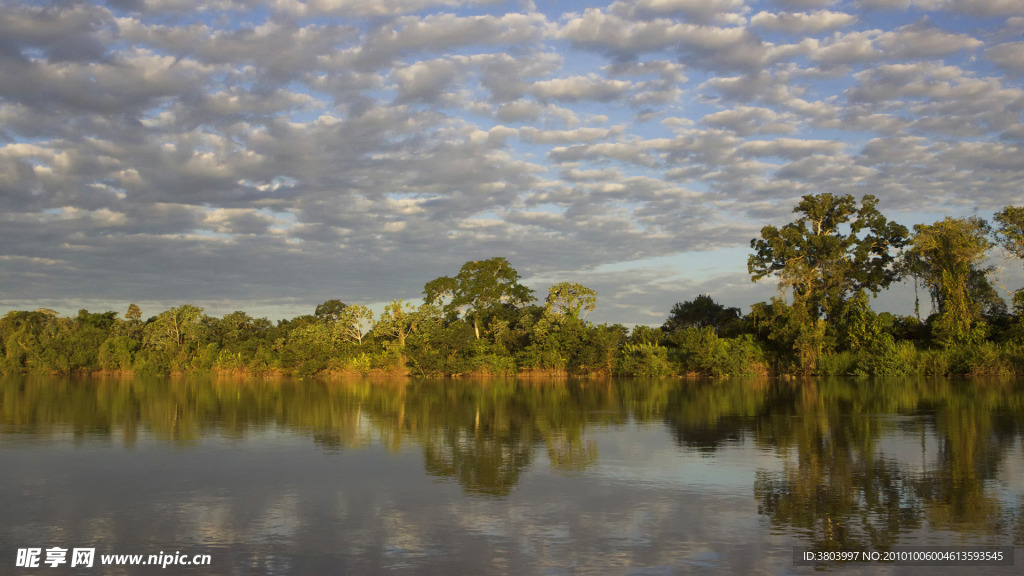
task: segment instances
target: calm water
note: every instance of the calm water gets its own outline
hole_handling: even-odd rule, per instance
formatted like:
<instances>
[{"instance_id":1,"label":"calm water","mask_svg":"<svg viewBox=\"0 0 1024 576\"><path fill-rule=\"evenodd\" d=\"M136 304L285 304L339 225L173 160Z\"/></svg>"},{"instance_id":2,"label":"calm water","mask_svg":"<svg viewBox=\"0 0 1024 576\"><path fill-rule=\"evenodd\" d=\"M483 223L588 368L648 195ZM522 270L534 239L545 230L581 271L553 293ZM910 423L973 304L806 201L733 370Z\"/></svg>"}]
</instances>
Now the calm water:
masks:
<instances>
[{"instance_id":1,"label":"calm water","mask_svg":"<svg viewBox=\"0 0 1024 576\"><path fill-rule=\"evenodd\" d=\"M1024 561L1024 383L1011 381L975 383L918 380L779 383L751 380L704 383L674 381L586 383L419 381L330 383L187 380L98 380L31 378L0 381L0 574L603 574L809 574L821 570L845 574L1021 574ZM824 550L884 550L906 545L1015 546L1016 567L908 567L859 563L794 566L793 548ZM212 565L200 568L61 567L17 568L17 549L95 547L97 565L101 554L210 554Z\"/></svg>"}]
</instances>

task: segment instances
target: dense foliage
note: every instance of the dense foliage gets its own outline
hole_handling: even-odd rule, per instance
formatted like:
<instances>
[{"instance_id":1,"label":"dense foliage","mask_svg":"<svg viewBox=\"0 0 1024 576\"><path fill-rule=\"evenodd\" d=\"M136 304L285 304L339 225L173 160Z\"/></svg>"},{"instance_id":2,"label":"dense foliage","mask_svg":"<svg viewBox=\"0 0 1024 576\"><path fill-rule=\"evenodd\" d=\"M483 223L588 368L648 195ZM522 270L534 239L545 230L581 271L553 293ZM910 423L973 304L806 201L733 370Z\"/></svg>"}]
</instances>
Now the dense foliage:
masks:
<instances>
[{"instance_id":1,"label":"dense foliage","mask_svg":"<svg viewBox=\"0 0 1024 576\"><path fill-rule=\"evenodd\" d=\"M441 375L535 373L652 376L675 375L806 374L835 375L986 374L1024 372L1024 290L1015 291L1011 310L996 290L985 262L988 251L997 245L1021 259L1022 208L1008 207L996 215L996 230L979 218L947 218L934 224L914 226L914 233L880 215L875 197L865 196L859 204L850 196L805 196L795 210L798 220L781 228L765 226L748 264L753 281L772 275L780 279L780 296L754 305L746 316L704 294L673 306L663 327L593 324L585 316L597 306L597 292L578 284L563 281L552 286L543 305L535 304L533 291L519 283L519 273L502 257L466 263L454 277L442 276L425 284L423 305L392 301L378 318L366 307L331 299L316 307L313 314L275 322L239 311L217 318L192 305L177 306L144 320L140 307L131 303L125 314L80 312L75 318L61 317L53 310L13 311L0 318L0 373L117 371L155 374L214 371L253 374L402 374ZM903 277L922 281L932 298L934 314L924 319L872 311L868 297Z\"/></svg>"}]
</instances>

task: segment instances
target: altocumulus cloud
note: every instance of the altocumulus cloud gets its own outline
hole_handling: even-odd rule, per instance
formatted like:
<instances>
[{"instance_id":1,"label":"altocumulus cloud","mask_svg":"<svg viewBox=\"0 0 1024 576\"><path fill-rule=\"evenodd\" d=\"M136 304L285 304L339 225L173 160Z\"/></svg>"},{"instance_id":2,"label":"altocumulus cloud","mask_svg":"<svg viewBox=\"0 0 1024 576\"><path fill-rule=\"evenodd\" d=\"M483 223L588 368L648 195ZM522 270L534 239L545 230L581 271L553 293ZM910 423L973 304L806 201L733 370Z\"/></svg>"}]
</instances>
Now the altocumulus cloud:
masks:
<instances>
[{"instance_id":1,"label":"altocumulus cloud","mask_svg":"<svg viewBox=\"0 0 1024 576\"><path fill-rule=\"evenodd\" d=\"M1023 3L1016 0L653 0L543 3L491 0L267 0L39 2L3 0L0 26L0 308L122 309L133 300L157 310L190 301L222 314L238 308L278 317L308 312L327 298L370 304L397 297L416 298L427 280L453 272L466 260L505 255L538 292L560 280L588 282L601 292L595 321L659 323L673 303L706 292L733 306L770 296L773 288L745 281L746 246L764 224L785 222L799 195L821 192L878 195L887 214L908 225L944 215L985 214L1021 200L1024 169Z\"/></svg>"}]
</instances>

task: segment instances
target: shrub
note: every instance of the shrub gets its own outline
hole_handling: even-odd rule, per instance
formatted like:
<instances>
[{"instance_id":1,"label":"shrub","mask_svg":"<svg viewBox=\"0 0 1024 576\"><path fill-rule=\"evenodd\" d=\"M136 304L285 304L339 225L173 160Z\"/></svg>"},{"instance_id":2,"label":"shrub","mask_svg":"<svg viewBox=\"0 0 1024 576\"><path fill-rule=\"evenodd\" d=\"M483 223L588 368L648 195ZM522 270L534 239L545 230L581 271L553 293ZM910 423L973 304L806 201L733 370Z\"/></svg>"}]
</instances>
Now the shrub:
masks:
<instances>
[{"instance_id":1,"label":"shrub","mask_svg":"<svg viewBox=\"0 0 1024 576\"><path fill-rule=\"evenodd\" d=\"M628 375L645 377L660 376L671 374L671 367L668 360L668 350L663 346L647 342L626 344L617 356L615 373L619 375Z\"/></svg>"},{"instance_id":2,"label":"shrub","mask_svg":"<svg viewBox=\"0 0 1024 576\"><path fill-rule=\"evenodd\" d=\"M135 353L138 347L138 342L126 336L112 336L104 341L100 348L98 355L98 360L100 368L106 370L128 370L132 369Z\"/></svg>"},{"instance_id":3,"label":"shrub","mask_svg":"<svg viewBox=\"0 0 1024 576\"><path fill-rule=\"evenodd\" d=\"M823 355L818 362L818 374L824 376L839 376L862 375L860 363L861 359L861 355L855 352L849 351L843 351Z\"/></svg>"}]
</instances>

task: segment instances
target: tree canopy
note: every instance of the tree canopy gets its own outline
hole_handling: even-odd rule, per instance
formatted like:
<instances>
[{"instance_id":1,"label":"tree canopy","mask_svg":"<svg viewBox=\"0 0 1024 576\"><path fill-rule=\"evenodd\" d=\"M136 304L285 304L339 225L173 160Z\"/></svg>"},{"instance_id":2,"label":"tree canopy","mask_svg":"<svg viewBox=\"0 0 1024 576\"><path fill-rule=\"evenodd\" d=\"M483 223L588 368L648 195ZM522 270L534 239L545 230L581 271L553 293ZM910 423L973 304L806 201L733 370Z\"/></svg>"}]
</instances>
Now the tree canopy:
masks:
<instances>
[{"instance_id":1,"label":"tree canopy","mask_svg":"<svg viewBox=\"0 0 1024 576\"><path fill-rule=\"evenodd\" d=\"M999 245L1018 258L1024 260L1024 207L1014 206L1009 206L994 215L994 219L997 224L995 231L996 238Z\"/></svg>"},{"instance_id":2,"label":"tree canopy","mask_svg":"<svg viewBox=\"0 0 1024 576\"><path fill-rule=\"evenodd\" d=\"M976 340L980 335L972 329L981 318L981 303L995 294L987 279L990 269L982 267L983 260L992 243L989 239L990 227L985 221L977 217L965 218L948 218L931 225L914 225L915 233L911 241L911 247L906 256L908 268L921 277L929 288L938 311L935 329L939 338L948 343Z\"/></svg>"},{"instance_id":3,"label":"tree canopy","mask_svg":"<svg viewBox=\"0 0 1024 576\"><path fill-rule=\"evenodd\" d=\"M445 313L454 315L463 314L472 320L476 338L480 339L480 324L482 316L492 312L504 305L516 307L527 304L533 300L533 291L519 283L519 274L504 257L495 257L487 260L466 262L461 268L459 273L454 277L443 276L427 283L424 289L425 303L438 305L447 300L443 307Z\"/></svg>"},{"instance_id":4,"label":"tree canopy","mask_svg":"<svg viewBox=\"0 0 1024 576\"><path fill-rule=\"evenodd\" d=\"M898 250L907 244L908 229L886 219L877 208L878 199L871 195L864 195L859 206L853 196L826 194L805 195L793 211L800 215L795 221L780 228L769 226L762 228L760 237L750 241L755 252L748 258L748 270L754 282L769 275L779 277L783 285L791 289L795 303L806 307L812 318L833 314L839 311L843 302L858 291L866 290L876 294L899 278L899 273L894 264Z\"/></svg>"},{"instance_id":5,"label":"tree canopy","mask_svg":"<svg viewBox=\"0 0 1024 576\"><path fill-rule=\"evenodd\" d=\"M584 319L587 314L596 308L597 292L578 283L560 282L550 287L548 296L545 302L545 310L552 314L560 315L575 319Z\"/></svg>"},{"instance_id":6,"label":"tree canopy","mask_svg":"<svg viewBox=\"0 0 1024 576\"><path fill-rule=\"evenodd\" d=\"M1016 206L1007 206L993 217L997 224L995 232L997 242L1006 250L1024 262L1024 207ZM1020 314L1024 313L1024 288L1018 288L1013 295L1014 309Z\"/></svg>"},{"instance_id":7,"label":"tree canopy","mask_svg":"<svg viewBox=\"0 0 1024 576\"><path fill-rule=\"evenodd\" d=\"M674 304L668 317L662 327L665 332L671 333L679 329L691 327L701 329L705 327L712 327L716 333L721 334L724 328L739 321L741 314L739 308L727 307L714 301L712 297L706 294L701 294L692 300Z\"/></svg>"},{"instance_id":8,"label":"tree canopy","mask_svg":"<svg viewBox=\"0 0 1024 576\"><path fill-rule=\"evenodd\" d=\"M314 314L321 322L334 323L342 320L343 316L348 305L337 299L330 299L319 305L315 309Z\"/></svg>"}]
</instances>

